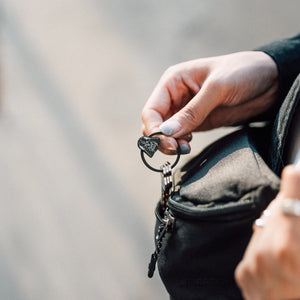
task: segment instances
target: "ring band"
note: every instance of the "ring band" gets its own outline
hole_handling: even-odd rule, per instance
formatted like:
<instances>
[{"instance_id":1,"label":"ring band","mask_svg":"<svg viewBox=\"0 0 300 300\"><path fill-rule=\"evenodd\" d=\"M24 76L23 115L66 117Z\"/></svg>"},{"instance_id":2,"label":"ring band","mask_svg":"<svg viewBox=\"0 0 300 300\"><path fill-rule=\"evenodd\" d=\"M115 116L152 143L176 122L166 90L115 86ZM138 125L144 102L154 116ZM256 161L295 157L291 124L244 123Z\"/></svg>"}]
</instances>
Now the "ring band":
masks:
<instances>
[{"instance_id":1,"label":"ring band","mask_svg":"<svg viewBox=\"0 0 300 300\"><path fill-rule=\"evenodd\" d=\"M264 228L266 225L266 221L263 219L259 218L255 220L253 224L254 227Z\"/></svg>"},{"instance_id":2,"label":"ring band","mask_svg":"<svg viewBox=\"0 0 300 300\"><path fill-rule=\"evenodd\" d=\"M285 198L282 207L282 212L286 215L300 217L300 199L290 198Z\"/></svg>"},{"instance_id":3,"label":"ring band","mask_svg":"<svg viewBox=\"0 0 300 300\"><path fill-rule=\"evenodd\" d=\"M269 209L267 209L263 211L262 216L267 217L271 216L271 210Z\"/></svg>"}]
</instances>

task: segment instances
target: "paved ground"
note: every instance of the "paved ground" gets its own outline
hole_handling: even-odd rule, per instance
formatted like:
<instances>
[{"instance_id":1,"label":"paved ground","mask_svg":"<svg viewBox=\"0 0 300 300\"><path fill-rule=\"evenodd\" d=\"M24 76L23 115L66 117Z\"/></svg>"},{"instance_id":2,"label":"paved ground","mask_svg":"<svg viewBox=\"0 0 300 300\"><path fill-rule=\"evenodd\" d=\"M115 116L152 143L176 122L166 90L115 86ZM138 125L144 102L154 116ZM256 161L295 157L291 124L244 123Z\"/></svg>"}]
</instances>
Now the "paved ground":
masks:
<instances>
[{"instance_id":1,"label":"paved ground","mask_svg":"<svg viewBox=\"0 0 300 300\"><path fill-rule=\"evenodd\" d=\"M300 1L288 0L288 8L283 1L195 0L166 1L108 0L63 0L41 1L1 0L0 11L2 32L1 41L2 80L1 84L2 102L0 121L0 299L23 300L129 299L168 299L157 275L153 280L146 279L146 269L153 246L152 237L154 219L153 210L160 191L160 178L146 169L141 163L135 142L140 135L140 112L149 94L165 68L170 65L187 59L253 48L268 41L296 33L299 29ZM199 134L193 143L194 154L223 130L207 134Z\"/></svg>"}]
</instances>

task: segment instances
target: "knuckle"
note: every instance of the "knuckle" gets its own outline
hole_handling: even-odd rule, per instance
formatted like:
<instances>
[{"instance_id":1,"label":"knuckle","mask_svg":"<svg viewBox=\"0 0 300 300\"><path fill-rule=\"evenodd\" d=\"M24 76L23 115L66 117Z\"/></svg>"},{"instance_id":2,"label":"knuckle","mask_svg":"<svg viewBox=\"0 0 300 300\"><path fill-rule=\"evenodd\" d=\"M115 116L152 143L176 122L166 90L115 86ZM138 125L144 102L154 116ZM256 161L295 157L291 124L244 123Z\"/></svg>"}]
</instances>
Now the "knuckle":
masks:
<instances>
[{"instance_id":1,"label":"knuckle","mask_svg":"<svg viewBox=\"0 0 300 300\"><path fill-rule=\"evenodd\" d=\"M300 179L300 174L299 170L295 169L295 167L294 167L290 165L291 166L288 166L283 169L282 178L288 180L299 181Z\"/></svg>"},{"instance_id":2,"label":"knuckle","mask_svg":"<svg viewBox=\"0 0 300 300\"><path fill-rule=\"evenodd\" d=\"M207 82L207 88L215 91L218 90L220 90L224 88L224 79L223 81L220 77L216 76L213 76L209 77L209 78Z\"/></svg>"},{"instance_id":3,"label":"knuckle","mask_svg":"<svg viewBox=\"0 0 300 300\"><path fill-rule=\"evenodd\" d=\"M143 126L142 131L143 135L146 136L147 136L157 131L159 131L154 127L149 127Z\"/></svg>"},{"instance_id":4,"label":"knuckle","mask_svg":"<svg viewBox=\"0 0 300 300\"><path fill-rule=\"evenodd\" d=\"M182 111L182 117L190 123L197 126L199 118L197 112L195 108L188 106L186 106Z\"/></svg>"},{"instance_id":5,"label":"knuckle","mask_svg":"<svg viewBox=\"0 0 300 300\"><path fill-rule=\"evenodd\" d=\"M240 264L236 269L234 274L236 282L237 282L238 286L240 286L242 289L244 286L247 282L249 277L251 277L251 272L249 268L243 264Z\"/></svg>"},{"instance_id":6,"label":"knuckle","mask_svg":"<svg viewBox=\"0 0 300 300\"><path fill-rule=\"evenodd\" d=\"M162 77L161 80L166 83L171 83L175 85L175 86L181 81L182 77L182 72L180 64L176 64L178 65L174 65L167 68L165 72L164 72Z\"/></svg>"},{"instance_id":7,"label":"knuckle","mask_svg":"<svg viewBox=\"0 0 300 300\"><path fill-rule=\"evenodd\" d=\"M206 84L207 88L208 89L214 92L215 96L221 101L221 99L223 103L225 101L229 102L232 98L234 94L235 96L236 85L233 81L223 76L218 75L214 75L209 78Z\"/></svg>"},{"instance_id":8,"label":"knuckle","mask_svg":"<svg viewBox=\"0 0 300 300\"><path fill-rule=\"evenodd\" d=\"M142 111L141 115L142 123L142 132L144 135L148 135L154 132L155 130L156 132L159 125L158 124L154 124L151 117L151 112L149 109L145 109L145 107Z\"/></svg>"},{"instance_id":9,"label":"knuckle","mask_svg":"<svg viewBox=\"0 0 300 300\"><path fill-rule=\"evenodd\" d=\"M266 256L267 258L267 253L263 252L265 251L259 250L255 253L254 258L254 262L253 267L255 271L256 272L260 270L262 268L264 268L265 262Z\"/></svg>"},{"instance_id":10,"label":"knuckle","mask_svg":"<svg viewBox=\"0 0 300 300\"><path fill-rule=\"evenodd\" d=\"M142 109L141 118L144 123L147 121L148 117L148 113L146 109L144 107L143 111Z\"/></svg>"},{"instance_id":11,"label":"knuckle","mask_svg":"<svg viewBox=\"0 0 300 300\"><path fill-rule=\"evenodd\" d=\"M163 74L163 77L167 78L169 77L173 77L175 73L176 74L178 71L178 67L177 65L173 65L169 67L168 67Z\"/></svg>"},{"instance_id":12,"label":"knuckle","mask_svg":"<svg viewBox=\"0 0 300 300\"><path fill-rule=\"evenodd\" d=\"M286 247L288 246L284 243L285 244L280 244L275 250L275 256L279 262L285 262L290 256L290 247Z\"/></svg>"},{"instance_id":13,"label":"knuckle","mask_svg":"<svg viewBox=\"0 0 300 300\"><path fill-rule=\"evenodd\" d=\"M236 282L240 285L242 284L243 280L244 273L243 272L243 267L240 265L239 264L235 270L234 274Z\"/></svg>"},{"instance_id":14,"label":"knuckle","mask_svg":"<svg viewBox=\"0 0 300 300\"><path fill-rule=\"evenodd\" d=\"M145 126L142 126L142 133L145 137L147 134L147 130Z\"/></svg>"}]
</instances>

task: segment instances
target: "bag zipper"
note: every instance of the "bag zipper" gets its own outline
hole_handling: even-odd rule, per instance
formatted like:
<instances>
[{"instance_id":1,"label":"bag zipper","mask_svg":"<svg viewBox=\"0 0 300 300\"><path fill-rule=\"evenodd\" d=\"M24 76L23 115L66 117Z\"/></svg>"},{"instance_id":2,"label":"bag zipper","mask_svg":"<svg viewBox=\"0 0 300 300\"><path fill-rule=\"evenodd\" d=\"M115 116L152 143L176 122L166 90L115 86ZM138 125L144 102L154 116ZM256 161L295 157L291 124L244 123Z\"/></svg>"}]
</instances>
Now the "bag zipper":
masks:
<instances>
[{"instance_id":1,"label":"bag zipper","mask_svg":"<svg viewBox=\"0 0 300 300\"><path fill-rule=\"evenodd\" d=\"M168 203L168 208L175 218L177 216L186 219L191 219L204 220L208 218L211 222L212 220L219 221L225 221L229 215L231 217L236 213L238 214L236 217L237 219L239 214L241 219L245 217L253 211L257 209L256 205L254 200L250 198L247 199L245 198L243 203L229 207L231 206L219 208L221 207L212 208L212 206L209 210L206 206L202 211L200 208L187 206L181 203L177 202L175 198L170 197Z\"/></svg>"}]
</instances>

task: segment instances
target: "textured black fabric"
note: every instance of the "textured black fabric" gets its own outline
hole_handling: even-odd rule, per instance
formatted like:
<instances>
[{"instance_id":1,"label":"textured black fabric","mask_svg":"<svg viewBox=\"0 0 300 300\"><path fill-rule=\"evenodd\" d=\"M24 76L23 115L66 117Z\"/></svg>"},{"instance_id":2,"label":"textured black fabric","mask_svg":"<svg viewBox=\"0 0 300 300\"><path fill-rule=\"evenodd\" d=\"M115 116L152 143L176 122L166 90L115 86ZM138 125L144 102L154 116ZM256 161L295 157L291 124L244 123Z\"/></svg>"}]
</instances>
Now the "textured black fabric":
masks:
<instances>
[{"instance_id":1,"label":"textured black fabric","mask_svg":"<svg viewBox=\"0 0 300 300\"><path fill-rule=\"evenodd\" d=\"M278 40L264 46L260 47L256 49L262 51L266 53L272 57L276 63L278 68L280 81L280 90L282 91L282 95L285 96L293 83L295 79L300 72L300 33L290 38Z\"/></svg>"},{"instance_id":2,"label":"textured black fabric","mask_svg":"<svg viewBox=\"0 0 300 300\"><path fill-rule=\"evenodd\" d=\"M270 110L259 116L250 121L255 121L268 120L272 119L277 112L282 103L285 98L295 79L300 72L300 33L292 37L275 41L271 43L260 47L254 50L266 52L270 56L271 56L275 62L277 66L279 74L279 93L276 102Z\"/></svg>"},{"instance_id":3,"label":"textured black fabric","mask_svg":"<svg viewBox=\"0 0 300 300\"><path fill-rule=\"evenodd\" d=\"M300 82L300 74L296 79L279 111L274 123L273 127L273 131L271 143L269 149L269 156L271 160L271 168L278 174L280 174L284 166L284 161L283 161L285 145L288 134L288 130L290 126L292 120L291 116L293 116L295 111L299 104L300 100L300 94L299 90Z\"/></svg>"},{"instance_id":4,"label":"textured black fabric","mask_svg":"<svg viewBox=\"0 0 300 300\"><path fill-rule=\"evenodd\" d=\"M278 90L279 92L275 104L267 111L249 120L248 123L255 122L268 121L273 120L277 113L290 88L298 74L300 73L300 33L292 37L279 40L254 49L256 51L262 51L272 57L276 64L279 74L279 86Z\"/></svg>"},{"instance_id":5,"label":"textured black fabric","mask_svg":"<svg viewBox=\"0 0 300 300\"><path fill-rule=\"evenodd\" d=\"M175 224L172 231L166 232L158 258L158 269L163 282L172 300L179 300L211 299L228 300L243 299L234 279L234 271L243 254L251 236L253 222L274 198L278 192L280 183L279 173L281 169L281 156L293 112L298 103L300 95L300 76L296 81L284 102L273 125L262 128L256 128L246 127L220 139L208 147L184 166L176 175L176 190L173 196L168 200L168 208L175 218ZM157 211L159 215L164 216L158 203ZM158 217L156 230L161 222Z\"/></svg>"}]
</instances>

